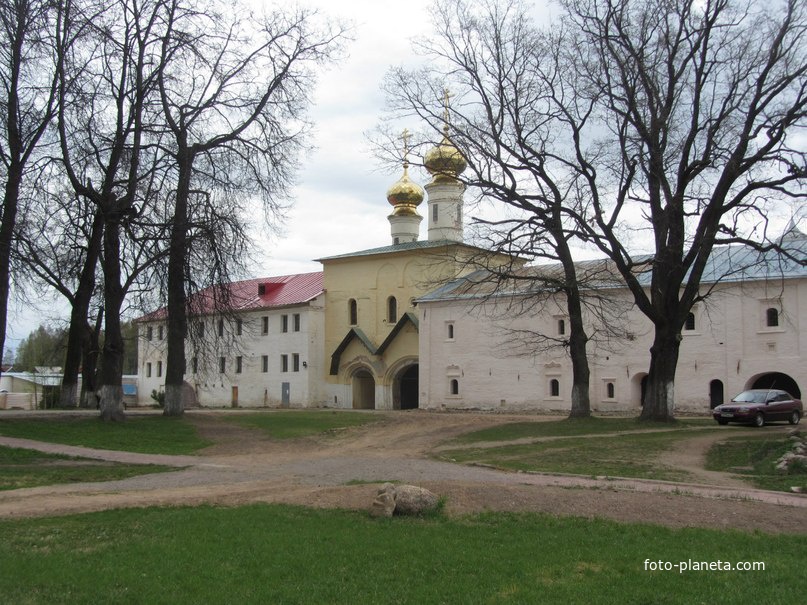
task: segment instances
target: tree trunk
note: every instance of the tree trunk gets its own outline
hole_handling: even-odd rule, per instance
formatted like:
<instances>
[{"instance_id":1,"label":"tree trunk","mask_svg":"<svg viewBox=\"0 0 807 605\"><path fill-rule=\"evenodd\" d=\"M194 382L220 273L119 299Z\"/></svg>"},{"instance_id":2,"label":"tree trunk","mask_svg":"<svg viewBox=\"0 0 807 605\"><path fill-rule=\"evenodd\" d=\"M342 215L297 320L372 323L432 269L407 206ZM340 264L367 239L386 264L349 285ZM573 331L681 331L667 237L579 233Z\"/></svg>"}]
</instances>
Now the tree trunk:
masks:
<instances>
[{"instance_id":1,"label":"tree trunk","mask_svg":"<svg viewBox=\"0 0 807 605\"><path fill-rule=\"evenodd\" d=\"M187 334L185 283L188 207L192 161L186 154L183 158L182 149L179 155L179 174L170 242L167 283L167 308L168 312L167 333L167 343L164 416L175 417L183 415L184 411L182 396L185 368L185 341Z\"/></svg>"},{"instance_id":2,"label":"tree trunk","mask_svg":"<svg viewBox=\"0 0 807 605\"><path fill-rule=\"evenodd\" d=\"M570 418L585 418L591 416L590 397L590 371L587 356L588 336L584 328L581 296L576 266L570 250L566 243L565 234L561 231L553 233L556 244L556 250L564 268L565 293L569 318L569 354L571 359L573 372L572 381ZM555 221L560 225L560 216Z\"/></svg>"},{"instance_id":3,"label":"tree trunk","mask_svg":"<svg viewBox=\"0 0 807 605\"><path fill-rule=\"evenodd\" d=\"M650 421L670 422L674 420L674 385L681 340L679 330L668 324L656 326L654 342L650 350L651 360L643 406L640 419Z\"/></svg>"},{"instance_id":4,"label":"tree trunk","mask_svg":"<svg viewBox=\"0 0 807 605\"><path fill-rule=\"evenodd\" d=\"M82 408L93 409L98 406L98 399L96 391L98 363L98 357L100 346L100 336L103 319L104 307L99 307L96 319L94 326L87 326L87 345L83 351L82 378L82 390L80 398L80 405Z\"/></svg>"},{"instance_id":5,"label":"tree trunk","mask_svg":"<svg viewBox=\"0 0 807 605\"><path fill-rule=\"evenodd\" d=\"M87 243L87 251L79 281L73 301L63 375L60 402L61 407L76 407L76 401L78 377L82 362L86 363L86 349L91 346L91 330L87 323L90 303L95 287L95 277L97 264L103 240L103 216L100 211L96 211L90 237ZM82 386L82 391L86 393L86 386Z\"/></svg>"},{"instance_id":6,"label":"tree trunk","mask_svg":"<svg viewBox=\"0 0 807 605\"><path fill-rule=\"evenodd\" d=\"M104 297L105 337L101 363L99 398L100 418L105 421L121 421L125 419L122 384L123 352L124 343L121 332L120 311L122 307L124 294L121 282L119 224L117 219L107 221L104 236L104 256L102 262L105 280Z\"/></svg>"},{"instance_id":7,"label":"tree trunk","mask_svg":"<svg viewBox=\"0 0 807 605\"><path fill-rule=\"evenodd\" d=\"M18 206L19 191L22 180L22 167L14 163L8 169L3 201L2 218L0 225L0 365L2 361L2 357L5 350L5 344L8 308L8 301L10 293L10 264L13 236Z\"/></svg>"}]
</instances>

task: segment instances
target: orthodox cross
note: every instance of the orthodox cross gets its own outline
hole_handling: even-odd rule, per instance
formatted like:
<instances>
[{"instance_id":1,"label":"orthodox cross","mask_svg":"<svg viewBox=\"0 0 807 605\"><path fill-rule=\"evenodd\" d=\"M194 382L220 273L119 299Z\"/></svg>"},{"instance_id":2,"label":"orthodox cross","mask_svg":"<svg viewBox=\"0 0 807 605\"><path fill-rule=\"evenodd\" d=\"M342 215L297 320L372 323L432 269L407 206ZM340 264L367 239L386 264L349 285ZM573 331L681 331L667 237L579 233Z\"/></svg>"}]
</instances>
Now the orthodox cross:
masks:
<instances>
[{"instance_id":1,"label":"orthodox cross","mask_svg":"<svg viewBox=\"0 0 807 605\"><path fill-rule=\"evenodd\" d=\"M404 130L399 138L403 141L403 159L404 169L408 168L408 160L409 144L409 140L412 136L408 129L404 129Z\"/></svg>"},{"instance_id":2,"label":"orthodox cross","mask_svg":"<svg viewBox=\"0 0 807 605\"><path fill-rule=\"evenodd\" d=\"M448 133L450 120L449 114L450 98L454 96L450 92L448 88L446 87L443 92L443 97L444 113L443 117L444 121L444 131L446 134Z\"/></svg>"}]
</instances>

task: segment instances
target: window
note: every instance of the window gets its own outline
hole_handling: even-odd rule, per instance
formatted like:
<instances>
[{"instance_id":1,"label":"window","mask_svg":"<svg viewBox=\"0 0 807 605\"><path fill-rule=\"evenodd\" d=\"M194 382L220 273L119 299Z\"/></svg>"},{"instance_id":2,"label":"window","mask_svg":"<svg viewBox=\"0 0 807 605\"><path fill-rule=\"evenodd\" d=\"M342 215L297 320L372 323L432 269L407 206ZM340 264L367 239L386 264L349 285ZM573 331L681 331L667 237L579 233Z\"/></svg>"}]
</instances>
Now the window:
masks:
<instances>
[{"instance_id":1,"label":"window","mask_svg":"<svg viewBox=\"0 0 807 605\"><path fill-rule=\"evenodd\" d=\"M439 205L435 204L432 207L432 221L437 224L438 218L438 206Z\"/></svg>"},{"instance_id":2,"label":"window","mask_svg":"<svg viewBox=\"0 0 807 605\"><path fill-rule=\"evenodd\" d=\"M146 375L147 377L151 377L152 375L152 365L149 361L147 364L146 362Z\"/></svg>"},{"instance_id":3,"label":"window","mask_svg":"<svg viewBox=\"0 0 807 605\"><path fill-rule=\"evenodd\" d=\"M219 319L218 322L218 335L219 337L223 337L224 333L224 323L223 319Z\"/></svg>"},{"instance_id":4,"label":"window","mask_svg":"<svg viewBox=\"0 0 807 605\"><path fill-rule=\"evenodd\" d=\"M778 309L770 307L766 311L766 327L779 327L779 313Z\"/></svg>"},{"instance_id":5,"label":"window","mask_svg":"<svg viewBox=\"0 0 807 605\"><path fill-rule=\"evenodd\" d=\"M261 319L261 334L263 335L267 335L269 330L269 317L264 315Z\"/></svg>"},{"instance_id":6,"label":"window","mask_svg":"<svg viewBox=\"0 0 807 605\"><path fill-rule=\"evenodd\" d=\"M162 361L158 361L157 364L157 377L161 377L162 375Z\"/></svg>"},{"instance_id":7,"label":"window","mask_svg":"<svg viewBox=\"0 0 807 605\"><path fill-rule=\"evenodd\" d=\"M298 313L293 315L293 331L298 333L301 329L301 315Z\"/></svg>"},{"instance_id":8,"label":"window","mask_svg":"<svg viewBox=\"0 0 807 605\"><path fill-rule=\"evenodd\" d=\"M295 353L296 354L292 354L292 371L295 372L299 372L300 364L300 358L299 354Z\"/></svg>"},{"instance_id":9,"label":"window","mask_svg":"<svg viewBox=\"0 0 807 605\"><path fill-rule=\"evenodd\" d=\"M454 340L455 335L454 324L452 323L448 323L447 326L447 339L450 340Z\"/></svg>"},{"instance_id":10,"label":"window","mask_svg":"<svg viewBox=\"0 0 807 605\"><path fill-rule=\"evenodd\" d=\"M198 322L197 325L197 333L200 338L204 337L204 322Z\"/></svg>"},{"instance_id":11,"label":"window","mask_svg":"<svg viewBox=\"0 0 807 605\"><path fill-rule=\"evenodd\" d=\"M609 399L614 399L615 397L615 386L613 382L608 382L606 385L606 397Z\"/></svg>"},{"instance_id":12,"label":"window","mask_svg":"<svg viewBox=\"0 0 807 605\"><path fill-rule=\"evenodd\" d=\"M285 315L281 315L281 332L286 333L288 332L288 315L283 314Z\"/></svg>"},{"instance_id":13,"label":"window","mask_svg":"<svg viewBox=\"0 0 807 605\"><path fill-rule=\"evenodd\" d=\"M161 324L158 328L158 339L162 340L164 337L164 329L162 325Z\"/></svg>"},{"instance_id":14,"label":"window","mask_svg":"<svg viewBox=\"0 0 807 605\"><path fill-rule=\"evenodd\" d=\"M566 334L566 329L565 320L563 319L558 319L557 324L557 331L558 335L562 335L561 336Z\"/></svg>"},{"instance_id":15,"label":"window","mask_svg":"<svg viewBox=\"0 0 807 605\"><path fill-rule=\"evenodd\" d=\"M687 316L685 323L684 329L688 331L693 331L696 327L696 322L694 313L690 312Z\"/></svg>"},{"instance_id":16,"label":"window","mask_svg":"<svg viewBox=\"0 0 807 605\"><path fill-rule=\"evenodd\" d=\"M225 373L226 369L226 361L225 357L219 357L219 373Z\"/></svg>"},{"instance_id":17,"label":"window","mask_svg":"<svg viewBox=\"0 0 807 605\"><path fill-rule=\"evenodd\" d=\"M282 353L281 358L281 372L288 372L288 355Z\"/></svg>"},{"instance_id":18,"label":"window","mask_svg":"<svg viewBox=\"0 0 807 605\"><path fill-rule=\"evenodd\" d=\"M261 359L261 364L262 372L264 373L268 373L269 361L269 359L268 355L263 355Z\"/></svg>"},{"instance_id":19,"label":"window","mask_svg":"<svg viewBox=\"0 0 807 605\"><path fill-rule=\"evenodd\" d=\"M387 301L387 318L389 323L393 323L397 322L397 301L394 296L390 296Z\"/></svg>"},{"instance_id":20,"label":"window","mask_svg":"<svg viewBox=\"0 0 807 605\"><path fill-rule=\"evenodd\" d=\"M550 397L560 397L560 385L559 380L555 379L551 379L549 384L550 390Z\"/></svg>"},{"instance_id":21,"label":"window","mask_svg":"<svg viewBox=\"0 0 807 605\"><path fill-rule=\"evenodd\" d=\"M236 334L240 336L241 334L242 336L242 331L243 327L241 319L237 319L236 322Z\"/></svg>"},{"instance_id":22,"label":"window","mask_svg":"<svg viewBox=\"0 0 807 605\"><path fill-rule=\"evenodd\" d=\"M349 311L349 325L357 325L357 316L358 312L357 307L357 301L354 299L350 299L348 303Z\"/></svg>"},{"instance_id":23,"label":"window","mask_svg":"<svg viewBox=\"0 0 807 605\"><path fill-rule=\"evenodd\" d=\"M192 373L194 374L198 373L198 361L197 357L193 357L191 360L192 369Z\"/></svg>"},{"instance_id":24,"label":"window","mask_svg":"<svg viewBox=\"0 0 807 605\"><path fill-rule=\"evenodd\" d=\"M242 356L237 356L236 359L236 365L235 372L238 374L242 373L242 366L243 360Z\"/></svg>"},{"instance_id":25,"label":"window","mask_svg":"<svg viewBox=\"0 0 807 605\"><path fill-rule=\"evenodd\" d=\"M450 384L450 394L453 395L459 395L459 383L457 379L451 379Z\"/></svg>"},{"instance_id":26,"label":"window","mask_svg":"<svg viewBox=\"0 0 807 605\"><path fill-rule=\"evenodd\" d=\"M151 341L153 337L153 328L150 326L149 325L146 329L146 336L147 340Z\"/></svg>"}]
</instances>

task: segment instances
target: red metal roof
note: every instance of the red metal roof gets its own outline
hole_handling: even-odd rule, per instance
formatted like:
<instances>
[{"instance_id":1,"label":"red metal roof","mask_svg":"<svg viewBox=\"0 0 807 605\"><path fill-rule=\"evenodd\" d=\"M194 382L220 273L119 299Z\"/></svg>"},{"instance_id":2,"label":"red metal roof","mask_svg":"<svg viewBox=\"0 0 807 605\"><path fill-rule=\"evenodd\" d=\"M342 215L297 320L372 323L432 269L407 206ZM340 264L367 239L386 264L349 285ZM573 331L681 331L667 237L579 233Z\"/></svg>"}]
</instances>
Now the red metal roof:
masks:
<instances>
[{"instance_id":1,"label":"red metal roof","mask_svg":"<svg viewBox=\"0 0 807 605\"><path fill-rule=\"evenodd\" d=\"M303 304L309 302L323 292L323 272L310 273L258 278L231 283L222 287L224 291L218 287L207 288L193 295L189 302L193 315L202 315L216 313L221 306L221 301L228 297L227 309L231 311L249 311ZM137 321L145 321L163 319L168 315L165 307L142 317Z\"/></svg>"}]
</instances>

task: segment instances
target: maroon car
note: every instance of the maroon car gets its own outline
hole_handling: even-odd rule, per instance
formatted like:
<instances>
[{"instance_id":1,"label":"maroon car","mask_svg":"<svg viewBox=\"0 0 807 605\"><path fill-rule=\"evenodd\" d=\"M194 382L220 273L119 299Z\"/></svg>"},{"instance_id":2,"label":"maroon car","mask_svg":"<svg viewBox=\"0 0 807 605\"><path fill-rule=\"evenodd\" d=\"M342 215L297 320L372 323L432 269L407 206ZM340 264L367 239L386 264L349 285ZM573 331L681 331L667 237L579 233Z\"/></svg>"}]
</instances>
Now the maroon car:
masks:
<instances>
[{"instance_id":1,"label":"maroon car","mask_svg":"<svg viewBox=\"0 0 807 605\"><path fill-rule=\"evenodd\" d=\"M793 397L787 392L777 389L752 389L740 393L728 403L717 406L712 410L714 419L722 426L732 422L752 424L759 427L770 421L787 421L791 424L798 424L803 412L803 406L802 401Z\"/></svg>"}]
</instances>

